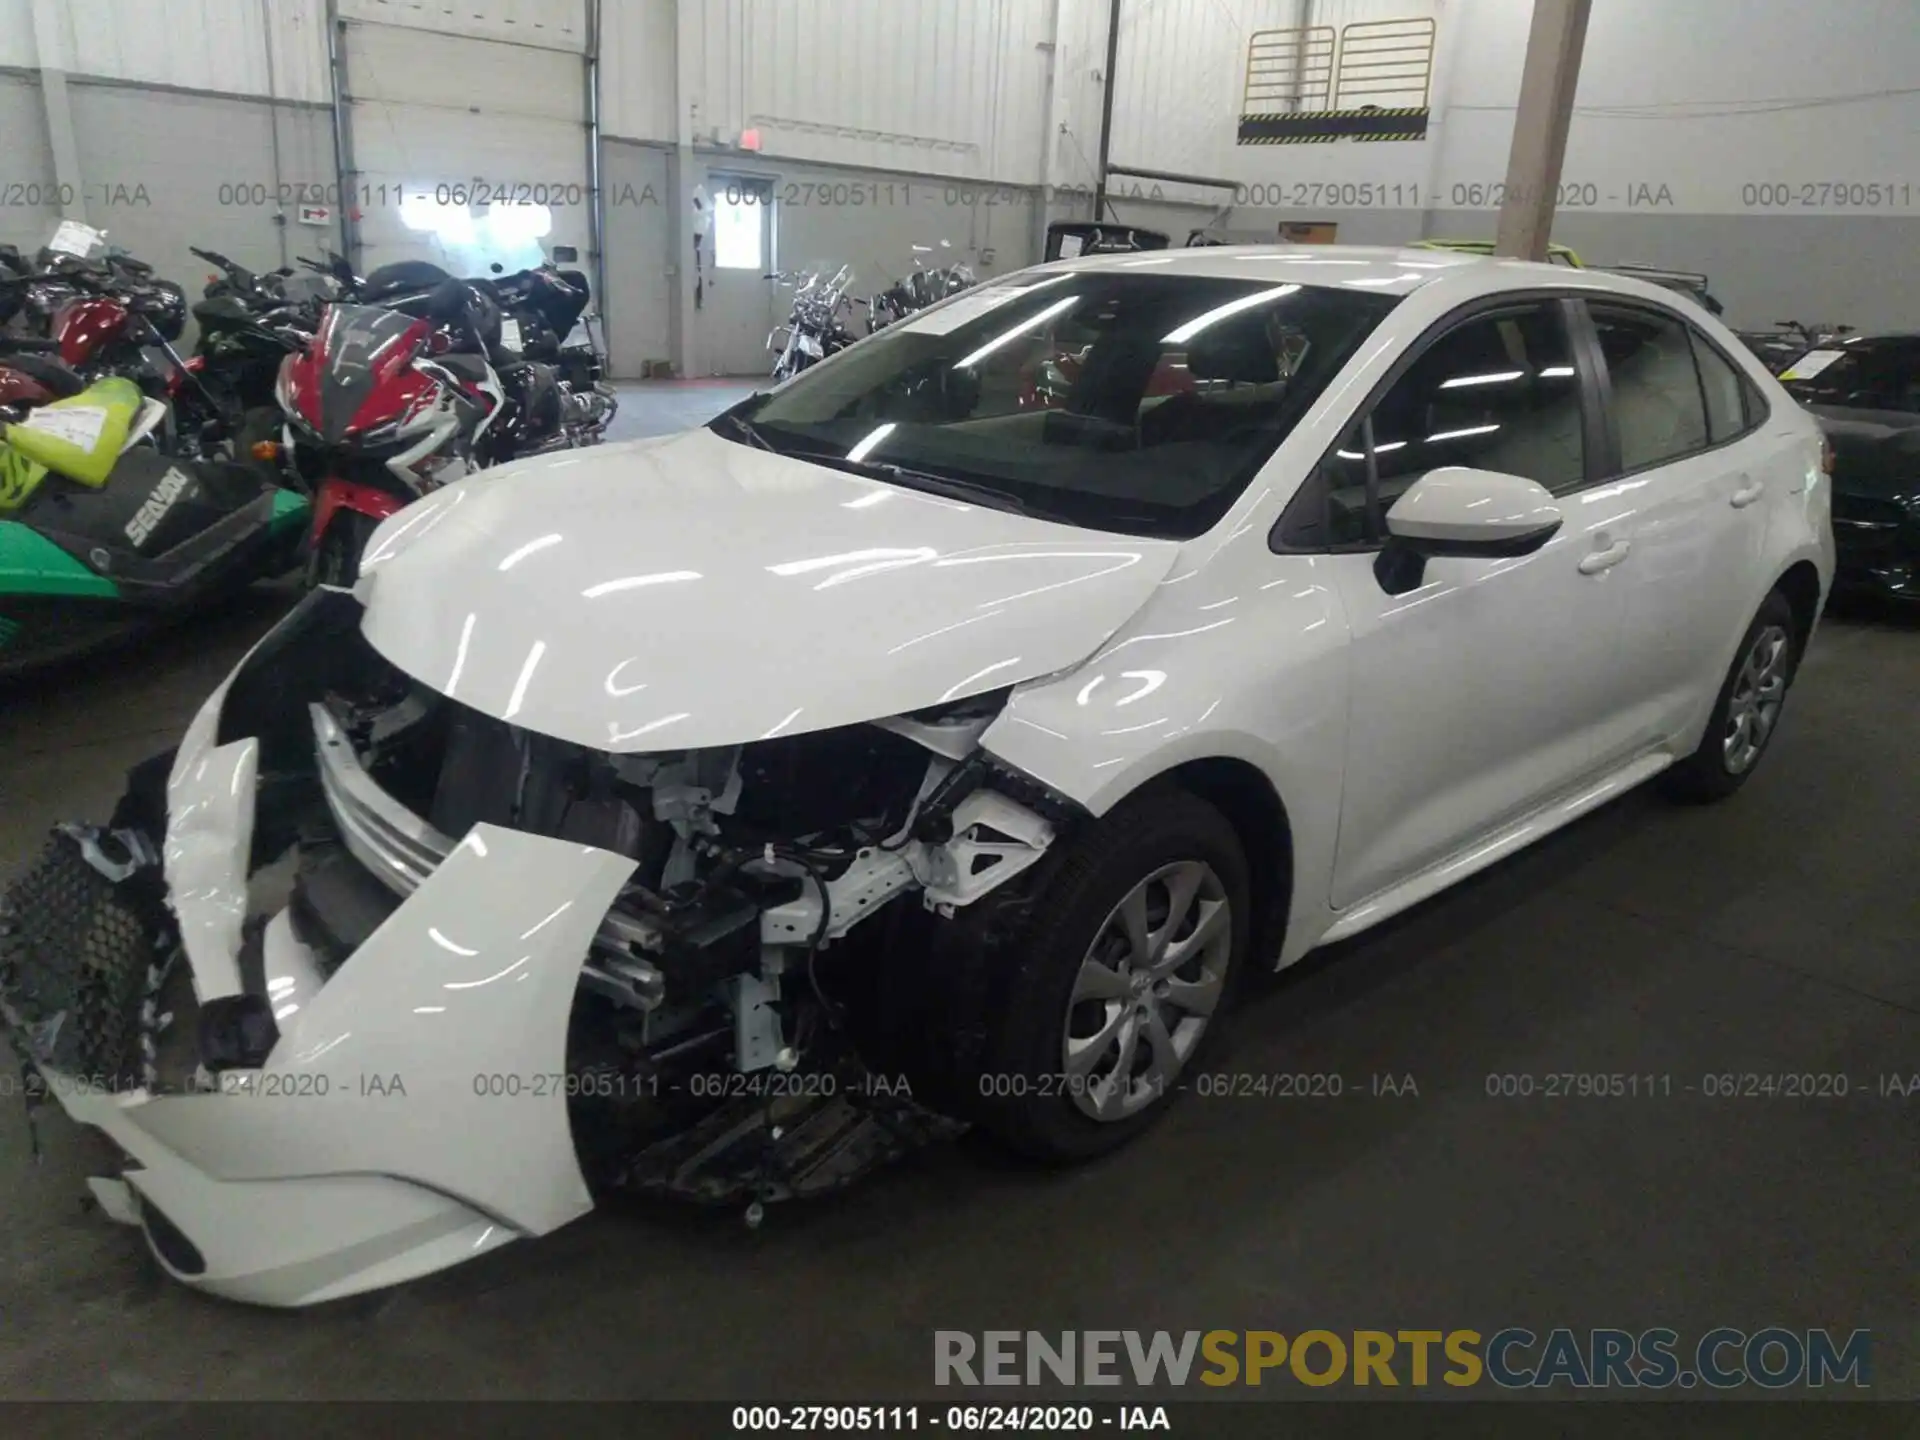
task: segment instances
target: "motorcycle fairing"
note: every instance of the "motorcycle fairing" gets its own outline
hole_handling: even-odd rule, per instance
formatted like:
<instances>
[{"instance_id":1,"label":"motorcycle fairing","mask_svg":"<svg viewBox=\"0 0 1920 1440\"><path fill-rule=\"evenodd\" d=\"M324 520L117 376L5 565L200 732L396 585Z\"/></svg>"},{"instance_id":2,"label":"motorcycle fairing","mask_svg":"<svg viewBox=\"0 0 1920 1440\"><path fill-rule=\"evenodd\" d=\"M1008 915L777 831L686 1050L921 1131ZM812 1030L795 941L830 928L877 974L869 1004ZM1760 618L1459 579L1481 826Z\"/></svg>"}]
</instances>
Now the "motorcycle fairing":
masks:
<instances>
[{"instance_id":1,"label":"motorcycle fairing","mask_svg":"<svg viewBox=\"0 0 1920 1440\"><path fill-rule=\"evenodd\" d=\"M425 322L393 310L373 306L337 305L331 307L309 355L296 362L300 382L318 388L317 401L303 395L301 409L326 443L337 444L350 434L399 417L398 396L391 405L380 395L408 368L417 341L427 331ZM411 404L419 387L408 387L404 399ZM376 398L383 403L370 409Z\"/></svg>"}]
</instances>

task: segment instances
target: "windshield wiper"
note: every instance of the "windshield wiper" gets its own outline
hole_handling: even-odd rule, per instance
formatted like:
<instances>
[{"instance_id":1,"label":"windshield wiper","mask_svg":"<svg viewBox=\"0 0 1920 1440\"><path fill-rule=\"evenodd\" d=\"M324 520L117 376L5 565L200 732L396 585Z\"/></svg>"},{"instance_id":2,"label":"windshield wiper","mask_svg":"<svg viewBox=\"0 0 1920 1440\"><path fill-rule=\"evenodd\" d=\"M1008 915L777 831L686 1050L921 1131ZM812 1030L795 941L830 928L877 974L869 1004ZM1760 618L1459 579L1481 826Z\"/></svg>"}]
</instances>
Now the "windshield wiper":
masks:
<instances>
[{"instance_id":1,"label":"windshield wiper","mask_svg":"<svg viewBox=\"0 0 1920 1440\"><path fill-rule=\"evenodd\" d=\"M939 494L957 500L977 502L988 506L1030 516L1039 513L1026 501L1006 491L981 483L886 462L849 459L843 456L806 456L827 465L897 483L907 488Z\"/></svg>"},{"instance_id":2,"label":"windshield wiper","mask_svg":"<svg viewBox=\"0 0 1920 1440\"><path fill-rule=\"evenodd\" d=\"M753 424L731 409L714 418L709 427L717 429L724 425L735 436L756 447L770 452L779 453L776 446Z\"/></svg>"}]
</instances>

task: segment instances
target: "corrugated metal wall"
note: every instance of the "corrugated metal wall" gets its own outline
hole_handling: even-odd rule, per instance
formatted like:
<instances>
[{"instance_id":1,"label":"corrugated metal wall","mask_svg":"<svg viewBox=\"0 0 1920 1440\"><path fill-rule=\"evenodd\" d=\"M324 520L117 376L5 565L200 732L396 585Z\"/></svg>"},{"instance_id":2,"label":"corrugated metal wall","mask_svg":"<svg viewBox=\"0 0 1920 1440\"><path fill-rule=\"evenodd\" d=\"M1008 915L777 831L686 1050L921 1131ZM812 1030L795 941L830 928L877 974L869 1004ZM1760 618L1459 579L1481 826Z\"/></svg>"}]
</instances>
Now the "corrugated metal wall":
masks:
<instances>
[{"instance_id":1,"label":"corrugated metal wall","mask_svg":"<svg viewBox=\"0 0 1920 1440\"><path fill-rule=\"evenodd\" d=\"M835 0L829 7L810 0L703 0L691 30L687 67L693 81L686 102L697 143L728 142L749 126L760 130L765 151L792 157L934 174L1032 183L1038 178L1049 10L1046 0Z\"/></svg>"},{"instance_id":2,"label":"corrugated metal wall","mask_svg":"<svg viewBox=\"0 0 1920 1440\"><path fill-rule=\"evenodd\" d=\"M608 137L669 142L677 139L675 99L677 26L676 0L603 0L601 49L602 129Z\"/></svg>"},{"instance_id":3,"label":"corrugated metal wall","mask_svg":"<svg viewBox=\"0 0 1920 1440\"><path fill-rule=\"evenodd\" d=\"M34 66L44 63L82 75L228 93L320 102L328 99L322 0L104 0L38 0L39 46L35 47L35 0L5 0L0 7L0 63Z\"/></svg>"},{"instance_id":4,"label":"corrugated metal wall","mask_svg":"<svg viewBox=\"0 0 1920 1440\"><path fill-rule=\"evenodd\" d=\"M684 103L696 144L730 144L744 128L759 128L766 152L798 159L1030 185L1039 181L1050 126L1044 111L1053 0L603 0L603 125L611 136L662 141L678 139L677 103ZM322 0L37 0L42 17L52 16L51 63L72 73L169 86L315 102L329 99ZM586 43L585 0L343 0L340 14L350 19L576 52ZM1073 72L1058 83L1060 130L1054 173L1087 181L1097 137L1105 0L1058 0L1065 39L1059 60ZM36 67L35 0L0 0L0 64ZM688 52L675 61L680 36Z\"/></svg>"}]
</instances>

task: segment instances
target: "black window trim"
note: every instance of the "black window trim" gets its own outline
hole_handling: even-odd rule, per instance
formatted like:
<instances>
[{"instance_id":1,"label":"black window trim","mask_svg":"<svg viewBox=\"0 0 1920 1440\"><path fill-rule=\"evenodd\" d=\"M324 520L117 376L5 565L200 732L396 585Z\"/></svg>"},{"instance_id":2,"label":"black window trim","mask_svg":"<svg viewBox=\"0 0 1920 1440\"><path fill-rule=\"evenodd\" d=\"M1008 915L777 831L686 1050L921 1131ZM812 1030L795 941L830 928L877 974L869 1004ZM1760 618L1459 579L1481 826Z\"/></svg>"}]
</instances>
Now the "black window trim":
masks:
<instances>
[{"instance_id":1,"label":"black window trim","mask_svg":"<svg viewBox=\"0 0 1920 1440\"><path fill-rule=\"evenodd\" d=\"M1609 483L1711 453L1749 438L1771 419L1771 407L1764 394L1743 367L1686 316L1638 296L1590 293L1576 300L1580 329L1585 333L1586 365L1592 372L1602 403L1603 452L1611 469L1598 483ZM1617 417L1614 409L1610 375L1590 308L1593 303L1613 310L1635 311L1682 326L1689 341L1697 387L1700 391L1703 422L1710 443L1627 470L1621 466ZM1742 429L1725 439L1714 442L1696 345L1708 345L1742 382ZM1761 402L1761 416L1753 417L1751 400L1756 396Z\"/></svg>"},{"instance_id":2,"label":"black window trim","mask_svg":"<svg viewBox=\"0 0 1920 1440\"><path fill-rule=\"evenodd\" d=\"M1356 425L1368 424L1378 403L1432 347L1467 324L1508 313L1528 311L1547 301L1557 303L1581 393L1583 466L1584 477L1581 486L1557 492L1562 495L1576 494L1616 478L1599 473L1597 461L1607 433L1600 386L1605 368L1596 368L1597 342L1589 328L1586 339L1594 348L1582 343L1582 326L1588 324L1580 306L1581 292L1558 288L1538 288L1500 292L1469 300L1438 318L1409 346L1355 409L1329 446L1308 470L1305 478L1268 531L1269 552L1290 555L1372 554L1384 547L1385 537L1348 543L1293 546L1284 541L1283 532L1293 509L1319 487L1322 469ZM1368 463L1368 509L1370 521L1376 504L1377 472L1369 446ZM1384 529L1384 515L1377 518Z\"/></svg>"}]
</instances>

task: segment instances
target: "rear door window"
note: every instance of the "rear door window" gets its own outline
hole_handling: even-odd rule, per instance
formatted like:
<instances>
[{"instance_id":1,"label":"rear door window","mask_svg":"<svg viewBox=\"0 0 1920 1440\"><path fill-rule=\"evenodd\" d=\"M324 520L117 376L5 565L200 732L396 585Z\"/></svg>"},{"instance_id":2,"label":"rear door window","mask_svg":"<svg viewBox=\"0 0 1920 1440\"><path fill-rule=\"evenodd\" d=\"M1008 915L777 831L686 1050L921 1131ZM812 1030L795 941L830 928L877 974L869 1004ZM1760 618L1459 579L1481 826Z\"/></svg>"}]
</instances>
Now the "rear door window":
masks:
<instances>
[{"instance_id":1,"label":"rear door window","mask_svg":"<svg viewBox=\"0 0 1920 1440\"><path fill-rule=\"evenodd\" d=\"M1612 412L1617 428L1621 471L1627 473L1676 460L1707 448L1710 442L1706 403L1686 324L1676 317L1640 309L1590 303L1591 316L1610 379Z\"/></svg>"}]
</instances>

